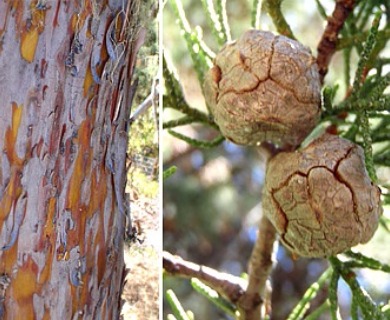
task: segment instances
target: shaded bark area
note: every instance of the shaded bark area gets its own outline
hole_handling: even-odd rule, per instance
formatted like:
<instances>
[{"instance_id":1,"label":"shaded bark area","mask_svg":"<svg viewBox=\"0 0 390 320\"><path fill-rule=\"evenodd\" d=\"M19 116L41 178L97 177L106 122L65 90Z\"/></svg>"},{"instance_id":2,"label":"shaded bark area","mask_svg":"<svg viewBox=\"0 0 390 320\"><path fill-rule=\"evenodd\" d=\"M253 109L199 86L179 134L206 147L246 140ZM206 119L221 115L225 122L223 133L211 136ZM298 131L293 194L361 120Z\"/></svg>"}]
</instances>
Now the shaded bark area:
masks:
<instances>
[{"instance_id":1,"label":"shaded bark area","mask_svg":"<svg viewBox=\"0 0 390 320\"><path fill-rule=\"evenodd\" d=\"M0 319L77 319L119 319L120 296L125 274L123 258L123 241L126 227L127 201L124 193L126 180L125 164L127 144L127 122L131 97L130 85L136 54L144 35L139 26L139 9L141 1L55 1L47 4L43 1L1 1L0 6L0 272L8 284L3 291L0 309Z\"/></svg>"}]
</instances>

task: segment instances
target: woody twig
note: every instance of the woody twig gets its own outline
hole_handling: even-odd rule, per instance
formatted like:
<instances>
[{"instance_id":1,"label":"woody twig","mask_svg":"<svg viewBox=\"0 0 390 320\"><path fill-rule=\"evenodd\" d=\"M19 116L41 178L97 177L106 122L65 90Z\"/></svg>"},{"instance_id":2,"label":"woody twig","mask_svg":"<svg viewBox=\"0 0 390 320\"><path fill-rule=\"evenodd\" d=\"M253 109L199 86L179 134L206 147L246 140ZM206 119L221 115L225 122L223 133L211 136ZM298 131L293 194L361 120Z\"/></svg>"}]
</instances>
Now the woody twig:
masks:
<instances>
[{"instance_id":1,"label":"woody twig","mask_svg":"<svg viewBox=\"0 0 390 320\"><path fill-rule=\"evenodd\" d=\"M164 251L163 254L163 268L167 273L185 278L195 278L201 281L216 291L222 296L235 304L243 294L246 286L246 281L243 279L226 273L220 272L214 269L191 262L185 260L178 256L176 256Z\"/></svg>"},{"instance_id":2,"label":"woody twig","mask_svg":"<svg viewBox=\"0 0 390 320\"><path fill-rule=\"evenodd\" d=\"M337 0L332 16L328 18L328 23L325 29L317 48L318 53L317 58L317 64L318 64L321 81L322 84L324 79L327 73L329 63L335 52L338 40L338 35L350 13L351 13L355 5L355 0Z\"/></svg>"}]
</instances>

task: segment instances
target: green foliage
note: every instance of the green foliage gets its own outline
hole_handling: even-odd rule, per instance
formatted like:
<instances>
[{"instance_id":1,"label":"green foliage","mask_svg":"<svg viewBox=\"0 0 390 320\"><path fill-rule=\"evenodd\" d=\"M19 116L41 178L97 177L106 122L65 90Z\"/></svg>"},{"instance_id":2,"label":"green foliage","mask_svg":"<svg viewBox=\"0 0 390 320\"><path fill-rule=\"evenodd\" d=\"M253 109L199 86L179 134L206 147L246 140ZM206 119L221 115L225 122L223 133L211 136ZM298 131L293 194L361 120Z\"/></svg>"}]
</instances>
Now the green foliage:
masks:
<instances>
[{"instance_id":1,"label":"green foliage","mask_svg":"<svg viewBox=\"0 0 390 320\"><path fill-rule=\"evenodd\" d=\"M351 101L356 103L357 100L362 97L360 90L363 86L364 81L363 76L363 71L367 66L367 64L373 52L374 46L376 42L381 14L379 11L375 16L369 35L365 43L358 65L355 75L355 79L353 84L352 93L350 97ZM376 181L377 179L375 171L372 153L372 138L371 140L368 110L360 104L355 104L357 112L357 116L356 125L361 128L363 141L363 145L365 153L366 166L372 180ZM380 86L379 86L382 92L375 91L375 97L382 93L385 88L381 84Z\"/></svg>"},{"instance_id":2,"label":"green foliage","mask_svg":"<svg viewBox=\"0 0 390 320\"><path fill-rule=\"evenodd\" d=\"M230 316L235 316L237 311L234 305L230 303L219 295L218 292L217 292L197 279L196 278L192 278L191 280L191 284L195 291L196 291L204 296L211 302L220 309L227 314L232 315Z\"/></svg>"},{"instance_id":3,"label":"green foliage","mask_svg":"<svg viewBox=\"0 0 390 320\"><path fill-rule=\"evenodd\" d=\"M330 303L330 308L331 320L335 320L339 319L338 314L338 296L337 289L340 276L340 274L336 272L333 272L331 278L329 286L329 294L328 298Z\"/></svg>"},{"instance_id":4,"label":"green foliage","mask_svg":"<svg viewBox=\"0 0 390 320\"><path fill-rule=\"evenodd\" d=\"M177 168L176 166L172 166L167 169L163 171L163 180L165 180L172 176L172 175L176 172Z\"/></svg>"},{"instance_id":5,"label":"green foliage","mask_svg":"<svg viewBox=\"0 0 390 320\"><path fill-rule=\"evenodd\" d=\"M390 6L387 0L356 1L355 7L344 24L339 34L336 50L341 53L343 69L332 83L325 83L323 90L323 113L318 128L337 130L338 134L361 145L364 150L367 170L372 180L381 183L377 176L377 167L390 167L390 71L389 43L390 35ZM390 266L356 252L349 251L341 257L330 257L329 262L331 267L310 287L290 314L289 319L314 319L328 311L332 320L340 319L337 290L341 279L346 283L352 294L350 306L351 319L388 319L390 314L390 305L377 304L359 282L356 275L356 269L367 268L389 273ZM215 146L225 139L221 136L207 142L187 137L171 129L177 127L197 123L217 131L218 128L209 114L189 106L184 97L180 82L164 60L163 70L165 82L164 107L179 111L182 116L164 123L164 128L169 129L170 134L194 146L202 148ZM201 28L197 27L195 32L187 21L181 0L170 0L170 7L177 19L196 73L201 84L214 54L204 42ZM221 47L230 37L230 28L227 20L226 1L202 0L205 17L214 40ZM295 38L283 12L283 0L264 0L262 9L259 5L260 1L254 0L252 4L251 25L257 28L264 17L260 12L263 8L269 15L279 33ZM322 286L326 286L328 290L328 297L319 307L307 314L310 303ZM324 0L315 0L319 16L326 22L328 16ZM383 204L390 204L390 182L380 184L383 195ZM211 300L211 290L202 288L206 295ZM388 228L388 218L383 218L381 224ZM231 314L235 311L234 306L224 311Z\"/></svg>"},{"instance_id":6,"label":"green foliage","mask_svg":"<svg viewBox=\"0 0 390 320\"><path fill-rule=\"evenodd\" d=\"M147 33L144 44L139 50L138 55L137 63L134 75L138 84L137 88L133 101L132 109L135 110L139 104L143 102L150 93L155 76L156 77L158 69L158 52L157 29L158 22L155 18L151 16L151 6L154 1L147 0L140 10L143 10L142 15L149 18L143 20L143 25L146 29ZM128 154L130 159L137 155L141 155L153 158L158 158L158 139L156 139L157 131L155 115L153 110L149 109L146 113L131 125L128 148ZM132 168L128 171L128 179L130 186L146 197L155 197L158 192L158 182L147 177L141 170Z\"/></svg>"},{"instance_id":7,"label":"green foliage","mask_svg":"<svg viewBox=\"0 0 390 320\"><path fill-rule=\"evenodd\" d=\"M178 19L179 26L182 32L184 38L187 44L187 47L190 54L195 67L196 73L197 71L199 81L202 82L204 78L204 74L207 70L213 55L211 51L207 47L203 41L202 36L200 32L193 31L190 27L185 15L185 13L180 0L171 0L170 2L173 10Z\"/></svg>"},{"instance_id":8,"label":"green foliage","mask_svg":"<svg viewBox=\"0 0 390 320\"><path fill-rule=\"evenodd\" d=\"M184 141L193 146L200 148L211 148L216 146L223 142L225 138L221 135L211 141L203 141L195 139L190 138L184 135L179 133L172 130L168 130L169 133L173 136Z\"/></svg>"},{"instance_id":9,"label":"green foliage","mask_svg":"<svg viewBox=\"0 0 390 320\"><path fill-rule=\"evenodd\" d=\"M256 29L260 29L260 18L262 1L258 0L253 0L253 9L251 13L251 24L252 28Z\"/></svg>"},{"instance_id":10,"label":"green foliage","mask_svg":"<svg viewBox=\"0 0 390 320\"><path fill-rule=\"evenodd\" d=\"M170 317L170 319L185 320L191 320L191 319L185 311L184 309L173 290L167 290L166 294L167 300L169 303L172 309L173 313L173 317Z\"/></svg>"},{"instance_id":11,"label":"green foliage","mask_svg":"<svg viewBox=\"0 0 390 320\"><path fill-rule=\"evenodd\" d=\"M371 263L373 259L364 257L363 255L357 255L351 254L360 260L353 260L347 261L350 263L342 262L336 257L331 257L329 260L333 268L334 272L340 275L347 284L352 292L351 315L352 319L359 319L359 308L363 316L363 319L384 320L384 315L381 310L380 306L376 305L370 296L365 290L359 283L356 278L356 275L349 265L353 265L356 269L361 262L361 267L370 267Z\"/></svg>"},{"instance_id":12,"label":"green foliage","mask_svg":"<svg viewBox=\"0 0 390 320\"><path fill-rule=\"evenodd\" d=\"M332 98L324 89L324 109L323 120L329 120L341 129L341 133L344 137L362 145L364 149L367 170L372 180L377 181L375 165L390 165L390 162L384 161L389 155L390 144L389 139L384 139L384 135L388 137L389 128L388 123L383 121L388 117L385 111L390 111L390 95L384 92L390 83L390 73L383 74L383 64L373 63L378 60L380 54L388 40L380 36L379 27L383 11L376 11L375 6L370 6L371 12L363 14L368 5L362 2L357 15L353 13L347 22L348 28L344 29L342 42L344 38L356 35L359 25L366 26L370 14L374 16L371 27L368 32L360 32L367 36L363 44L357 44L344 48L344 61L346 66L344 76L345 82L349 87L351 64L351 52L354 48L359 54L359 61L356 70L353 83L349 93L343 101L332 107ZM341 124L339 115L343 112L347 112L355 117L348 116ZM381 147L373 152L373 146L374 142L382 142Z\"/></svg>"},{"instance_id":13,"label":"green foliage","mask_svg":"<svg viewBox=\"0 0 390 320\"><path fill-rule=\"evenodd\" d=\"M134 98L133 106L136 106L142 102L150 93L153 81L157 74L158 68L158 51L155 50L156 44L150 42L150 47L146 46L148 42L148 40L145 45L140 48L138 62L135 74L135 76L138 82L136 94ZM153 32L149 30L148 35L150 36L151 34L155 36Z\"/></svg>"},{"instance_id":14,"label":"green foliage","mask_svg":"<svg viewBox=\"0 0 390 320\"><path fill-rule=\"evenodd\" d=\"M337 84L332 87L326 87L323 92L324 110L322 121L337 126L342 136L357 143L361 144L364 149L367 169L372 179L377 182L375 166L381 165L390 166L390 127L389 116L385 111L390 111L390 95L385 91L390 85L390 73L383 74L384 66L390 66L390 59L379 56L390 37L388 27L379 31L380 18L383 14L379 4L360 2L347 21L340 40L338 49L343 49L345 67L344 78L347 85L347 90L351 90L341 102L335 104ZM163 125L166 129L194 123L202 123L213 128L217 128L210 115L205 114L197 109L189 107L185 100L178 81L164 60L164 77L166 81L166 94L164 98L164 108L171 108L181 112L186 115L179 119L170 120ZM202 83L205 71L209 65L209 61L215 55L208 49L194 52L194 48L200 48L207 47L200 36L192 31L187 20L180 0L171 0L172 5L187 43L199 81ZM218 43L228 38L227 28L223 26L227 19L221 1L216 2L219 10L215 11L211 1L203 0L203 5L208 8L206 12L210 28ZM291 31L282 13L280 0L264 1L265 9L269 12L278 31L293 38ZM175 131L168 131L174 136L200 148L208 148L218 145L223 138L219 137L210 142L189 138ZM351 54L354 49L359 53L360 59L355 74L353 85L350 89ZM368 31L364 30L369 21L369 16L375 14L371 27ZM258 3L254 0L254 9L251 17L258 15ZM320 15L324 16L325 12L321 2L317 1ZM385 198L389 197L390 191L385 185ZM349 116L343 119L339 116L344 112L348 112ZM352 41L356 36L360 41ZM382 143L376 148L375 143Z\"/></svg>"},{"instance_id":15,"label":"green foliage","mask_svg":"<svg viewBox=\"0 0 390 320\"><path fill-rule=\"evenodd\" d=\"M214 4L212 0L202 0L202 4L208 21L208 24L214 26L212 29L212 33L216 40L221 46L226 42L227 42L227 36L222 24L221 23L221 19L219 14L215 11ZM221 7L223 6L218 6Z\"/></svg>"},{"instance_id":16,"label":"green foliage","mask_svg":"<svg viewBox=\"0 0 390 320\"><path fill-rule=\"evenodd\" d=\"M201 123L206 125L215 129L218 128L216 124L213 121L211 116L197 109L190 107L186 102L178 80L176 78L173 72L168 67L164 57L163 64L163 77L164 75L166 93L163 98L163 108L170 108L178 111L185 115L184 117L169 121L163 123L163 128L167 129L184 125L196 123ZM201 141L187 137L175 131L169 130L168 132L175 137L185 141L190 144L202 148L209 148L217 145L225 139L221 136L220 136L212 141ZM203 71L201 71L197 73L203 80Z\"/></svg>"},{"instance_id":17,"label":"green foliage","mask_svg":"<svg viewBox=\"0 0 390 320\"><path fill-rule=\"evenodd\" d=\"M287 320L296 320L303 319L304 316L310 305L310 301L314 299L319 291L320 289L330 277L331 275L331 268L328 268L320 277L317 281L312 284L305 293L302 298L299 302L297 306L293 309Z\"/></svg>"},{"instance_id":18,"label":"green foliage","mask_svg":"<svg viewBox=\"0 0 390 320\"><path fill-rule=\"evenodd\" d=\"M131 155L140 154L151 157L158 157L158 146L156 137L157 131L153 110L149 109L147 112L134 123L130 134L129 149Z\"/></svg>"},{"instance_id":19,"label":"green foliage","mask_svg":"<svg viewBox=\"0 0 390 320\"><path fill-rule=\"evenodd\" d=\"M130 171L129 175L130 175L129 179L127 180L131 181L131 188L136 191L140 194L147 198L155 198L158 194L159 190L159 186L158 179L149 177L143 172L139 169L135 169Z\"/></svg>"},{"instance_id":20,"label":"green foliage","mask_svg":"<svg viewBox=\"0 0 390 320\"><path fill-rule=\"evenodd\" d=\"M135 156L139 155L157 159L158 157L158 143L156 137L157 131L153 114L153 110L149 109L143 116L133 123L130 132L128 151L129 156L132 160ZM148 176L139 168L137 168L135 163L132 163L131 167L128 173L128 179L130 186L145 197L153 198L157 196L158 192L158 172L153 176Z\"/></svg>"},{"instance_id":21,"label":"green foliage","mask_svg":"<svg viewBox=\"0 0 390 320\"><path fill-rule=\"evenodd\" d=\"M141 14L146 17L143 22L143 26L147 32L144 44L139 50L137 58L137 63L134 75L138 82L137 91L133 103L133 107L139 104L149 95L153 80L156 77L158 69L158 40L157 31L158 21L151 14L151 4L156 2L154 1L148 0L140 7L145 11Z\"/></svg>"},{"instance_id":22,"label":"green foliage","mask_svg":"<svg viewBox=\"0 0 390 320\"><path fill-rule=\"evenodd\" d=\"M283 0L265 0L264 3L265 8L268 13L271 17L279 33L288 37L292 39L296 39L293 33L282 12L281 7Z\"/></svg>"}]
</instances>

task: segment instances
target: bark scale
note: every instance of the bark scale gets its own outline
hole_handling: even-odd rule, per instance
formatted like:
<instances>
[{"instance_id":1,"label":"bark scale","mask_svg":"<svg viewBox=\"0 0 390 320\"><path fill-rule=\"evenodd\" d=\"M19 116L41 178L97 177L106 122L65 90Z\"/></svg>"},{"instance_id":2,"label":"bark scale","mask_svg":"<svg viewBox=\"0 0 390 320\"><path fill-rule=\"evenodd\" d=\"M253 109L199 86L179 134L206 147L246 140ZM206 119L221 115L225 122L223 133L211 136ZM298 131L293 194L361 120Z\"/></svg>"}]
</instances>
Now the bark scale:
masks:
<instances>
[{"instance_id":1,"label":"bark scale","mask_svg":"<svg viewBox=\"0 0 390 320\"><path fill-rule=\"evenodd\" d=\"M145 34L139 25L141 1L45 1L0 1L0 277L0 319L119 319L121 301L120 297L124 280L123 243L128 209L125 194L126 173L125 168L129 108L132 97L130 84L137 52Z\"/></svg>"}]
</instances>

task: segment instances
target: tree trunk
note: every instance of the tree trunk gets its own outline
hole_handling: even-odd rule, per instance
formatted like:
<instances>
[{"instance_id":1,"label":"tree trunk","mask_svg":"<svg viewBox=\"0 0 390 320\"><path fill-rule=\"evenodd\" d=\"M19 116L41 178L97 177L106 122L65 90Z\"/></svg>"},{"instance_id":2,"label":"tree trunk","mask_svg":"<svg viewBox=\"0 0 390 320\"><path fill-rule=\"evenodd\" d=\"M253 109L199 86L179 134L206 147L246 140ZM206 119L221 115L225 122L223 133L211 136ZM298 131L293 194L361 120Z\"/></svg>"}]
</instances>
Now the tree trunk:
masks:
<instances>
[{"instance_id":1,"label":"tree trunk","mask_svg":"<svg viewBox=\"0 0 390 320\"><path fill-rule=\"evenodd\" d=\"M126 174L127 124L132 96L130 84L137 52L145 34L139 26L141 0L95 1L0 1L0 319L119 319L120 297L124 280L123 246L128 208L125 193Z\"/></svg>"}]
</instances>

